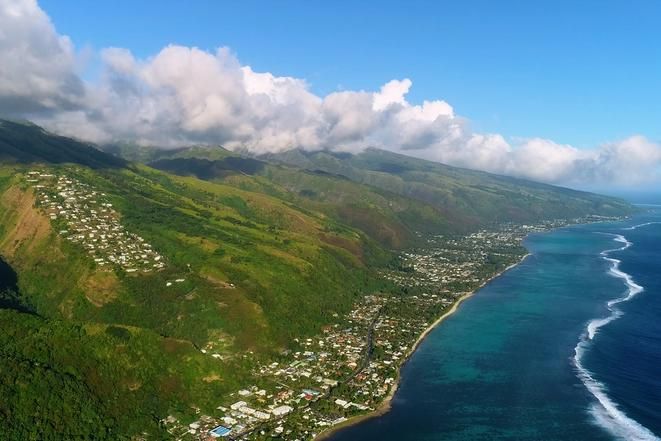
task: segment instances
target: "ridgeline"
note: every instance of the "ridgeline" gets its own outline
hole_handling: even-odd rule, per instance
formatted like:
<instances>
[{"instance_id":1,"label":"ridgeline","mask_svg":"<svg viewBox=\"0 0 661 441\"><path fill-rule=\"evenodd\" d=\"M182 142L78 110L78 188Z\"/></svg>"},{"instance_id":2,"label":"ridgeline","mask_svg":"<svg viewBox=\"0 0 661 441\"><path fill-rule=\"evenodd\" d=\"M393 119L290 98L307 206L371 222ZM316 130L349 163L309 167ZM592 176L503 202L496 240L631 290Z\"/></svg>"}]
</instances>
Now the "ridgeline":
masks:
<instances>
[{"instance_id":1,"label":"ridgeline","mask_svg":"<svg viewBox=\"0 0 661 441\"><path fill-rule=\"evenodd\" d=\"M317 334L321 328L342 316L369 293L394 291L393 283L379 276L379 270L400 266L398 252L421 244L428 235L458 235L505 222L521 223L588 215L625 215L634 210L627 202L594 194L451 167L372 149L356 155L296 151L254 158L238 155L219 147L194 147L168 151L127 145L105 146L103 151L91 144L55 135L32 124L0 120L0 271L7 276L0 308L0 424L7 439L168 439L161 420L171 414L183 418L214 409L219 398L250 382L254 365L276 359L298 339Z\"/></svg>"}]
</instances>

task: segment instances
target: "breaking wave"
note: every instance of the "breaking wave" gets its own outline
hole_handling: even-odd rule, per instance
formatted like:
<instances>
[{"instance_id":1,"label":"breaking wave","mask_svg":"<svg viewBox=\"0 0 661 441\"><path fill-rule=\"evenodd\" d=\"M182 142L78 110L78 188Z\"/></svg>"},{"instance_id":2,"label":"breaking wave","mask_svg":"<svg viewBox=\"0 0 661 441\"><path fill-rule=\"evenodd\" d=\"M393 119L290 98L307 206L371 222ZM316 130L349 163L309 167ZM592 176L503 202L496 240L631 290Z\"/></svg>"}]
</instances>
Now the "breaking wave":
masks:
<instances>
[{"instance_id":1,"label":"breaking wave","mask_svg":"<svg viewBox=\"0 0 661 441\"><path fill-rule=\"evenodd\" d=\"M623 228L623 230L629 230L629 231L638 229L639 228L651 225L660 224L661 224L661 222L657 221L653 221L655 222L648 222L632 226Z\"/></svg>"},{"instance_id":2,"label":"breaking wave","mask_svg":"<svg viewBox=\"0 0 661 441\"><path fill-rule=\"evenodd\" d=\"M592 320L588 323L586 329L575 348L574 362L579 378L591 394L596 398L596 402L591 405L589 411L597 423L618 438L633 441L657 441L661 440L648 429L633 419L627 416L608 395L604 384L595 379L590 371L585 368L582 363L583 356L590 346L599 329L622 316L623 312L617 308L618 304L628 301L645 289L636 283L630 275L620 270L620 260L609 257L610 253L624 250L633 245L624 236L615 234L614 240L623 246L601 252L601 257L612 265L608 271L611 275L620 279L625 283L627 289L624 295L618 298L608 301L607 305L610 315ZM632 230L647 225L661 222L651 222L627 228L625 229Z\"/></svg>"}]
</instances>

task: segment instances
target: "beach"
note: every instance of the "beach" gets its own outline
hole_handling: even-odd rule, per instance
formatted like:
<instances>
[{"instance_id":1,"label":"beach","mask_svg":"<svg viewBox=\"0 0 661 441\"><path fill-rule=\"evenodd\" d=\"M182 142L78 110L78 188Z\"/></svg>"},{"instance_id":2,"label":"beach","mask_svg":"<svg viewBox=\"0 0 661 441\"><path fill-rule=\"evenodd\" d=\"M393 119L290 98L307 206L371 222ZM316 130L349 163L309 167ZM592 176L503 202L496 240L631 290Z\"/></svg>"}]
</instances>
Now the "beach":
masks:
<instances>
[{"instance_id":1,"label":"beach","mask_svg":"<svg viewBox=\"0 0 661 441\"><path fill-rule=\"evenodd\" d=\"M429 326L422 332L413 344L397 370L397 376L396 380L386 396L376 409L370 412L352 417L340 423L330 427L316 436L315 441L324 440L329 438L340 430L360 423L367 420L384 415L390 410L392 401L399 387L401 379L401 370L422 342L429 334L432 331L446 319L456 312L461 304L466 300L474 295L492 281L524 261L524 260L532 254L527 253L516 262L508 266L504 269L494 274L473 291L465 293L456 299L450 308L446 310Z\"/></svg>"}]
</instances>

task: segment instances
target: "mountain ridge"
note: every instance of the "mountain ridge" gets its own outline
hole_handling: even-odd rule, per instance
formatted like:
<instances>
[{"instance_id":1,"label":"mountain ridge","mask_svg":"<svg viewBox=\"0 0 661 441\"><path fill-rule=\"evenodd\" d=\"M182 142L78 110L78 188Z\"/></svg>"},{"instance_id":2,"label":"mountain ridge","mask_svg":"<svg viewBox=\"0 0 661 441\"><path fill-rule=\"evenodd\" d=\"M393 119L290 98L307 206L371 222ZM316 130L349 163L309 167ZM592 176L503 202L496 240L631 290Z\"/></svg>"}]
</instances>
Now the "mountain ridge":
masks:
<instances>
[{"instance_id":1,"label":"mountain ridge","mask_svg":"<svg viewBox=\"0 0 661 441\"><path fill-rule=\"evenodd\" d=\"M555 217L578 217L585 214L614 215L628 212L631 208L627 202L621 199L518 178L459 168L376 149L368 149L359 154L337 153L325 151L311 152L292 150L281 153L255 156L227 156L221 161L210 159L198 147L196 152L183 155L179 152L172 158L160 152L158 161L147 163L157 168L182 175L193 175L206 180L222 180L239 170L222 163L233 157L247 161L251 158L261 161L251 170L250 175L261 175L278 184L304 195L312 195L316 192L315 183L302 184L301 174L352 181L356 186L355 193L377 192L388 198L403 198L415 201L430 210L445 223L444 232L463 233L501 222L532 222ZM411 223L408 227L412 231L432 232ZM440 228L440 224L432 222L433 228ZM389 217L404 217L401 213ZM381 211L387 211L387 207L381 207Z\"/></svg>"},{"instance_id":2,"label":"mountain ridge","mask_svg":"<svg viewBox=\"0 0 661 441\"><path fill-rule=\"evenodd\" d=\"M37 125L27 122L19 122L0 119L0 160L4 162L29 163L41 162L48 163L75 163L94 168L118 168L125 167L129 164L123 159L106 153L98 149L92 144L51 133Z\"/></svg>"},{"instance_id":3,"label":"mountain ridge","mask_svg":"<svg viewBox=\"0 0 661 441\"><path fill-rule=\"evenodd\" d=\"M1 122L0 133L0 253L3 273L13 280L0 294L0 368L9 380L0 383L0 421L12 419L10 439L56 439L64 434L67 438L131 439L140 434L152 439L168 439L161 420L171 415L191 422L200 411L213 412L221 398L254 381L253 366L282 359L282 354L301 349L299 341L344 318L358 301L378 292L405 295L382 272L405 271L399 252L422 245L434 235L460 235L478 201L461 196L491 193L463 186L463 181L446 181L456 201L468 201L464 206L442 205L428 183L445 176L420 169L434 166L426 163L404 164L410 170L394 170L391 160L369 157L311 155L310 169L238 155L218 147L209 149L199 146L168 151L145 149L135 154L148 164L125 160L100 151L94 145L48 133L37 126ZM588 213L612 200L613 210L626 215L631 207L614 199L548 190L556 201L545 206L547 195L531 186L525 190L541 204L543 216L556 213L553 203L567 200L573 213ZM515 208L510 189L487 180L495 194L486 199L492 204L504 199ZM75 403L62 415L58 403ZM366 170L386 165L391 172ZM498 223L496 218L469 228Z\"/></svg>"}]
</instances>

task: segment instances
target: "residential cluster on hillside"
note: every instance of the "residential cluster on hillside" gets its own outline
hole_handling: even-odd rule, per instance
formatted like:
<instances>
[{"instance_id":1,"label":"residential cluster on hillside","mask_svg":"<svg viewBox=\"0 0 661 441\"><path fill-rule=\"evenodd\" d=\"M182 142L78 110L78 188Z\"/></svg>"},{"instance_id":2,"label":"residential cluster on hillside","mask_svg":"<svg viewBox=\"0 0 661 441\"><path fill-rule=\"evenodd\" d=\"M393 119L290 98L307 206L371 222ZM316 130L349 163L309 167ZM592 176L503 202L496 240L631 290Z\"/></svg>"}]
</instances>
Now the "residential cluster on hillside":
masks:
<instances>
[{"instance_id":1,"label":"residential cluster on hillside","mask_svg":"<svg viewBox=\"0 0 661 441\"><path fill-rule=\"evenodd\" d=\"M44 210L56 227L60 236L83 247L101 270L120 269L128 273L146 273L164 268L165 264L163 257L148 243L141 237L128 231L121 223L119 214L113 207L106 195L72 177L62 174L52 174L37 170L28 172L26 181L35 189L38 207Z\"/></svg>"}]
</instances>

